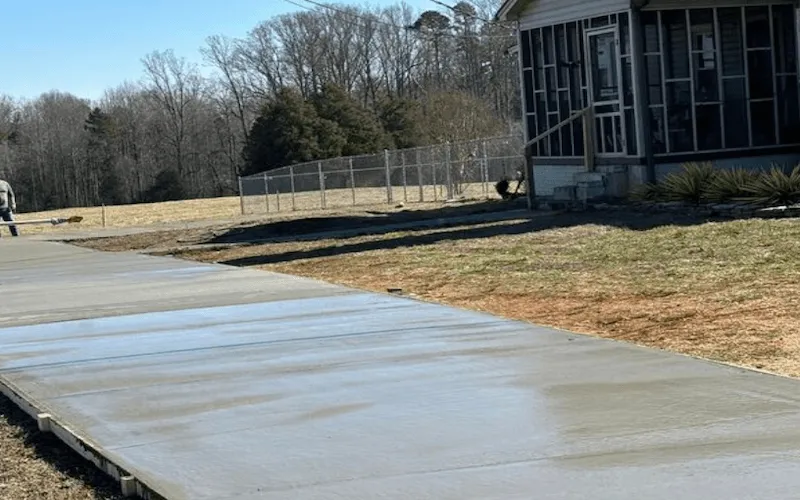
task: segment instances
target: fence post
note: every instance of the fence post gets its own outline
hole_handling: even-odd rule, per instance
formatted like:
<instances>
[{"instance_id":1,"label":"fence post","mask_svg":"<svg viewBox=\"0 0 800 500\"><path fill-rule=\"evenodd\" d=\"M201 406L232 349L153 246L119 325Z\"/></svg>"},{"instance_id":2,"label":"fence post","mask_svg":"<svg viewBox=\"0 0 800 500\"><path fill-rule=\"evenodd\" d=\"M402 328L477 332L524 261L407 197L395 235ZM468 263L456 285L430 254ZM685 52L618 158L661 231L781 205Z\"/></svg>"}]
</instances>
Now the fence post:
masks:
<instances>
[{"instance_id":1,"label":"fence post","mask_svg":"<svg viewBox=\"0 0 800 500\"><path fill-rule=\"evenodd\" d=\"M419 190L419 202L424 202L424 187L423 183L422 166L420 160L419 148L415 149L415 159L418 178Z\"/></svg>"},{"instance_id":2,"label":"fence post","mask_svg":"<svg viewBox=\"0 0 800 500\"><path fill-rule=\"evenodd\" d=\"M245 206L243 188L243 184L242 177L237 175L238 179L238 183L240 200L240 209L241 215L245 215Z\"/></svg>"},{"instance_id":3,"label":"fence post","mask_svg":"<svg viewBox=\"0 0 800 500\"><path fill-rule=\"evenodd\" d=\"M390 204L393 202L393 197L391 179L391 175L389 163L389 153L388 149L384 149L384 163L386 183L387 195L387 203Z\"/></svg>"},{"instance_id":4,"label":"fence post","mask_svg":"<svg viewBox=\"0 0 800 500\"><path fill-rule=\"evenodd\" d=\"M482 153L483 157L482 168L482 176L483 180L482 184L484 197L488 197L489 189L489 161L487 149L487 145L485 139L482 142Z\"/></svg>"},{"instance_id":5,"label":"fence post","mask_svg":"<svg viewBox=\"0 0 800 500\"><path fill-rule=\"evenodd\" d=\"M291 200L292 206L292 211L296 210L295 192L295 188L294 169L291 165L289 169L290 175Z\"/></svg>"},{"instance_id":6,"label":"fence post","mask_svg":"<svg viewBox=\"0 0 800 500\"><path fill-rule=\"evenodd\" d=\"M434 202L438 201L439 188L436 173L436 161L434 160L431 165L432 171L432 176L433 196Z\"/></svg>"},{"instance_id":7,"label":"fence post","mask_svg":"<svg viewBox=\"0 0 800 500\"><path fill-rule=\"evenodd\" d=\"M279 212L280 212L280 193L279 189L276 188L276 211Z\"/></svg>"},{"instance_id":8,"label":"fence post","mask_svg":"<svg viewBox=\"0 0 800 500\"><path fill-rule=\"evenodd\" d=\"M446 144L446 172L447 194L447 199L451 201L454 197L454 193L451 168L452 154L452 146L449 140Z\"/></svg>"},{"instance_id":9,"label":"fence post","mask_svg":"<svg viewBox=\"0 0 800 500\"><path fill-rule=\"evenodd\" d=\"M405 151L401 151L401 157L402 173L403 185L404 203L408 203L407 184L407 169L406 164Z\"/></svg>"},{"instance_id":10,"label":"fence post","mask_svg":"<svg viewBox=\"0 0 800 500\"><path fill-rule=\"evenodd\" d=\"M318 173L320 190L321 202L321 208L324 209L326 208L325 181L321 162L318 162Z\"/></svg>"},{"instance_id":11,"label":"fence post","mask_svg":"<svg viewBox=\"0 0 800 500\"><path fill-rule=\"evenodd\" d=\"M263 177L264 181L265 199L266 213L270 213L269 204L269 189L267 173L265 172Z\"/></svg>"},{"instance_id":12,"label":"fence post","mask_svg":"<svg viewBox=\"0 0 800 500\"><path fill-rule=\"evenodd\" d=\"M355 207L357 203L356 198L356 193L355 178L354 174L353 157L348 158L349 169L352 197L352 203Z\"/></svg>"}]
</instances>

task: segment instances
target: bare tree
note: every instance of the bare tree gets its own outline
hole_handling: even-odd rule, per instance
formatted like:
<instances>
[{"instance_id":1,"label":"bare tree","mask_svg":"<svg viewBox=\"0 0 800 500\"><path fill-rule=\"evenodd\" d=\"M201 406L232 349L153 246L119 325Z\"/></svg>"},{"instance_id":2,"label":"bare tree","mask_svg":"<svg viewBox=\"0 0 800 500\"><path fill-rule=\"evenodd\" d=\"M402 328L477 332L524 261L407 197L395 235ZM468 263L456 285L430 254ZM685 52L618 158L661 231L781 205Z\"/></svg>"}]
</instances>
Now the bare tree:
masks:
<instances>
[{"instance_id":1,"label":"bare tree","mask_svg":"<svg viewBox=\"0 0 800 500\"><path fill-rule=\"evenodd\" d=\"M201 98L204 83L196 67L187 63L185 58L177 58L172 50L157 51L145 56L142 61L145 69L145 81L144 85L147 95L160 106L166 119L167 134L165 138L173 150L175 167L179 176L183 176L187 169L185 154L185 146L190 115L193 105Z\"/></svg>"},{"instance_id":2,"label":"bare tree","mask_svg":"<svg viewBox=\"0 0 800 500\"><path fill-rule=\"evenodd\" d=\"M238 49L242 62L250 94L258 100L263 101L275 95L279 89L286 85L284 74L286 67L282 49L277 38L274 21L265 21L257 25L244 40L238 41Z\"/></svg>"},{"instance_id":3,"label":"bare tree","mask_svg":"<svg viewBox=\"0 0 800 500\"><path fill-rule=\"evenodd\" d=\"M507 52L515 42L513 27L490 21L501 0L455 0L420 14L404 2L381 8L320 4L315 8L268 19L256 25L242 40L219 35L209 37L200 52L214 73L205 79L196 67L169 50L153 52L143 58L144 76L138 83L125 82L107 91L96 104L66 93L52 92L26 101L0 95L0 174L12 180L19 191L21 205L25 210L100 203L109 185L127 202L149 199L163 181L163 173L175 172L185 196L210 196L233 192L243 162L242 153L257 115L289 86L309 100L328 84L336 85L382 116L384 129L399 143L410 145L450 140L454 141L505 132L507 124L518 121L520 101L516 58Z\"/></svg>"},{"instance_id":4,"label":"bare tree","mask_svg":"<svg viewBox=\"0 0 800 500\"><path fill-rule=\"evenodd\" d=\"M252 114L247 102L247 86L246 67L240 45L237 41L227 37L216 35L207 38L207 47L201 48L201 53L207 62L211 64L218 70L223 91L227 101L232 102L233 106L231 110L241 129L242 138L247 138Z\"/></svg>"},{"instance_id":5,"label":"bare tree","mask_svg":"<svg viewBox=\"0 0 800 500\"><path fill-rule=\"evenodd\" d=\"M323 77L324 71L324 24L320 14L308 11L279 17L275 26L275 31L280 44L287 71L291 79L287 82L298 88L302 95L307 98L319 91L324 83Z\"/></svg>"}]
</instances>

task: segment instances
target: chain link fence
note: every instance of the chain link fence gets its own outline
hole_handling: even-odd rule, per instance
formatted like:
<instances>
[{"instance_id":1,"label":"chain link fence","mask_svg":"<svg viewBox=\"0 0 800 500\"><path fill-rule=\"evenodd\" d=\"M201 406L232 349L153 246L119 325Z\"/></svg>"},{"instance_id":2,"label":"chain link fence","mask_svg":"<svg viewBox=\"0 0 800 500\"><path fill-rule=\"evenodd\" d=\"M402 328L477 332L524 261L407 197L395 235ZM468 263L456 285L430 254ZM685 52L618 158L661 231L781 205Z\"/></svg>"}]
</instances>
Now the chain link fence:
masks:
<instances>
[{"instance_id":1,"label":"chain link fence","mask_svg":"<svg viewBox=\"0 0 800 500\"><path fill-rule=\"evenodd\" d=\"M442 201L465 198L476 199L498 197L493 185L504 178L513 178L523 170L524 162L522 151L524 140L522 136L507 136L407 149L386 151L380 154L336 158L294 165L238 178L242 215L251 215L300 210L322 210L352 206Z\"/></svg>"}]
</instances>

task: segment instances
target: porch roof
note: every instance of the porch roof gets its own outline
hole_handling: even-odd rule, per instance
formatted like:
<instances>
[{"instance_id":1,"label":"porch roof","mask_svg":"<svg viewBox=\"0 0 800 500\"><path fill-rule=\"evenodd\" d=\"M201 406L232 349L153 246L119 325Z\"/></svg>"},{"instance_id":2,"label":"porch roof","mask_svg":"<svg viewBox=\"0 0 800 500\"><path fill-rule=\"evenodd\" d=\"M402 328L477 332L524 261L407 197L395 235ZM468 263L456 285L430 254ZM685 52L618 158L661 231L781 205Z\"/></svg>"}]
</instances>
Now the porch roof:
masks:
<instances>
[{"instance_id":1,"label":"porch roof","mask_svg":"<svg viewBox=\"0 0 800 500\"><path fill-rule=\"evenodd\" d=\"M527 8L534 0L505 0L496 14L495 19L499 21L506 21L517 16Z\"/></svg>"}]
</instances>

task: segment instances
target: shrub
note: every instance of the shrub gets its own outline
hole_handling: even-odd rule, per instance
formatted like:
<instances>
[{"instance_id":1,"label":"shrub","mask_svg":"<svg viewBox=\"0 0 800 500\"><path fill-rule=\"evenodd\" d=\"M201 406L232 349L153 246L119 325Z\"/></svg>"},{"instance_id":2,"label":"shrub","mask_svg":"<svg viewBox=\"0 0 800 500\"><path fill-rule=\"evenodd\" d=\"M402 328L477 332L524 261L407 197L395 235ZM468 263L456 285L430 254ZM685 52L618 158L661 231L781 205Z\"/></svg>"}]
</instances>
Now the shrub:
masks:
<instances>
[{"instance_id":1,"label":"shrub","mask_svg":"<svg viewBox=\"0 0 800 500\"><path fill-rule=\"evenodd\" d=\"M745 193L744 199L754 204L773 206L774 205L787 205L797 203L800 199L800 163L789 174L783 169L774 165L769 172L763 172L752 182L743 189Z\"/></svg>"},{"instance_id":2,"label":"shrub","mask_svg":"<svg viewBox=\"0 0 800 500\"><path fill-rule=\"evenodd\" d=\"M683 201L698 204L704 197L716 175L714 168L710 162L704 163L688 163L683 166L681 172L670 174L664 179L662 188L667 199L677 201Z\"/></svg>"},{"instance_id":3,"label":"shrub","mask_svg":"<svg viewBox=\"0 0 800 500\"><path fill-rule=\"evenodd\" d=\"M747 188L751 187L760 177L759 172L740 168L729 170L720 170L716 172L707 189L705 197L711 201L721 202L735 200L740 200L746 198L748 194Z\"/></svg>"},{"instance_id":4,"label":"shrub","mask_svg":"<svg viewBox=\"0 0 800 500\"><path fill-rule=\"evenodd\" d=\"M631 189L630 198L634 201L659 201L664 199L665 195L661 184L649 183L638 185Z\"/></svg>"}]
</instances>

